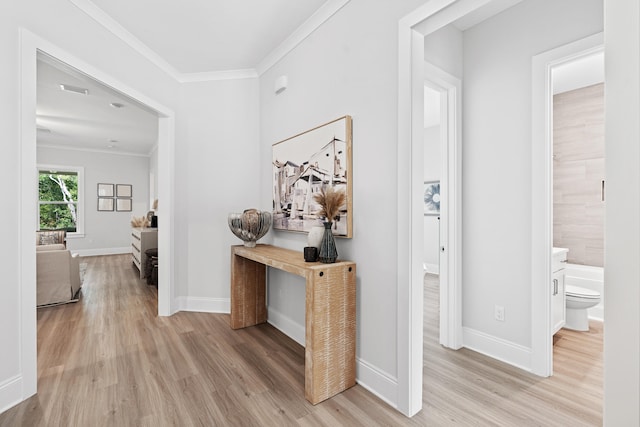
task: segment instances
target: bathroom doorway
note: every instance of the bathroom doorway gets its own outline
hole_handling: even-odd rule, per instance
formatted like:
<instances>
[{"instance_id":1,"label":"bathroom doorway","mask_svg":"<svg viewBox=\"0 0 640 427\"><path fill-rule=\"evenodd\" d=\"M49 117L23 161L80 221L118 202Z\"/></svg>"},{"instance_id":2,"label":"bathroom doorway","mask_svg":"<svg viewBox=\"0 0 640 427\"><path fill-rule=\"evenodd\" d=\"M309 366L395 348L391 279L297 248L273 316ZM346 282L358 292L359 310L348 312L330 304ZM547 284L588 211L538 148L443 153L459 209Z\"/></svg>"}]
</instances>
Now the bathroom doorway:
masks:
<instances>
[{"instance_id":1,"label":"bathroom doorway","mask_svg":"<svg viewBox=\"0 0 640 427\"><path fill-rule=\"evenodd\" d=\"M538 375L549 376L553 374L553 293L549 291L553 282L552 252L554 246L573 246L577 262L583 263L588 258L597 258L597 253L603 254L599 246L604 246L603 223L598 231L596 226L587 224L600 212L604 214L604 203L600 200L604 195L604 113L602 99L596 100L598 96L602 97L604 75L603 34L600 33L538 55L533 58L533 100L532 205L532 282L542 284L534 288L532 304L532 371ZM596 183L591 190L596 199L586 202L586 194L577 194L578 183L587 179ZM554 117L554 97L558 114L566 116L573 109L584 117L576 119L583 124L570 123L573 118ZM586 147L583 141L595 138L601 146L601 150ZM561 139L568 139L554 150L554 127ZM573 269L564 276L569 278L564 282L572 285L577 280ZM579 106L585 97L591 98L591 106ZM590 233L589 243L578 237ZM602 151L601 159L597 159L595 151ZM592 317L602 317L603 311L600 305L599 314ZM554 125L554 119L560 119L558 126ZM574 210L581 203L579 214ZM605 290L600 283L601 296ZM586 211L588 204L592 215ZM580 90L586 87L590 90Z\"/></svg>"}]
</instances>

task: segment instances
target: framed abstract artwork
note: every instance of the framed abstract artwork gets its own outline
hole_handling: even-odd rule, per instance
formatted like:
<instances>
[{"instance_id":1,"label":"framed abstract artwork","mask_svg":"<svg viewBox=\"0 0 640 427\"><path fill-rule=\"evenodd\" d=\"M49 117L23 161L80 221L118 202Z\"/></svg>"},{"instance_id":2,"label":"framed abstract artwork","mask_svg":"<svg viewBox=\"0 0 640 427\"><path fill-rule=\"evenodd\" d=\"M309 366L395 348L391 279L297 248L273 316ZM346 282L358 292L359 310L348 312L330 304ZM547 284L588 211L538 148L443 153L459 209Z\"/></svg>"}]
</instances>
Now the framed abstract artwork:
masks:
<instances>
[{"instance_id":1,"label":"framed abstract artwork","mask_svg":"<svg viewBox=\"0 0 640 427\"><path fill-rule=\"evenodd\" d=\"M440 215L440 181L425 181L424 184L423 200L424 204L424 215Z\"/></svg>"},{"instance_id":2,"label":"framed abstract artwork","mask_svg":"<svg viewBox=\"0 0 640 427\"><path fill-rule=\"evenodd\" d=\"M322 225L322 219L319 215L320 208L313 195L330 186L346 195L345 203L340 207L338 215L333 220L333 235L340 237L352 237L353 230L352 199L352 117L344 116L274 144L272 148L273 194L273 229L307 233L313 226Z\"/></svg>"}]
</instances>

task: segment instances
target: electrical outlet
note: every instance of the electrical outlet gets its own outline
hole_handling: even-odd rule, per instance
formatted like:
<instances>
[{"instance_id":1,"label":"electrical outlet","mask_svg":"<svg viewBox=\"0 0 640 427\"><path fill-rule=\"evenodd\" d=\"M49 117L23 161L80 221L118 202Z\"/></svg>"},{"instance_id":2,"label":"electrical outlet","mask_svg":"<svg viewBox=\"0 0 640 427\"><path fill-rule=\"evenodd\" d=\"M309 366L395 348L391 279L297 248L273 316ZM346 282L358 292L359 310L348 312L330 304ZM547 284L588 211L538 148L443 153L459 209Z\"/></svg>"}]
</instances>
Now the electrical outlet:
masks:
<instances>
[{"instance_id":1,"label":"electrical outlet","mask_svg":"<svg viewBox=\"0 0 640 427\"><path fill-rule=\"evenodd\" d=\"M494 314L495 320L500 321L504 321L505 319L505 315L504 308L503 306L495 305L494 310Z\"/></svg>"}]
</instances>

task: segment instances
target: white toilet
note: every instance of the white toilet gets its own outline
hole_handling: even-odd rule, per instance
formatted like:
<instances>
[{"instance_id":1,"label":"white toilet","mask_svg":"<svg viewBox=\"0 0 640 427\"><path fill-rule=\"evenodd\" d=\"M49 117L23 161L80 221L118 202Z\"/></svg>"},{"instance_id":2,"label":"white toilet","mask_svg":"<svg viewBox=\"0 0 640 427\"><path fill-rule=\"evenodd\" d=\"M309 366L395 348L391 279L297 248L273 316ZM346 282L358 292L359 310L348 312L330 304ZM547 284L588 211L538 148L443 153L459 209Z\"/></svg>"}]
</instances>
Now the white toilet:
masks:
<instances>
[{"instance_id":1,"label":"white toilet","mask_svg":"<svg viewBox=\"0 0 640 427\"><path fill-rule=\"evenodd\" d=\"M570 285L566 285L565 289L566 303L566 322L563 328L579 331L589 331L588 313L586 310L600 303L601 297L599 292L581 287Z\"/></svg>"}]
</instances>

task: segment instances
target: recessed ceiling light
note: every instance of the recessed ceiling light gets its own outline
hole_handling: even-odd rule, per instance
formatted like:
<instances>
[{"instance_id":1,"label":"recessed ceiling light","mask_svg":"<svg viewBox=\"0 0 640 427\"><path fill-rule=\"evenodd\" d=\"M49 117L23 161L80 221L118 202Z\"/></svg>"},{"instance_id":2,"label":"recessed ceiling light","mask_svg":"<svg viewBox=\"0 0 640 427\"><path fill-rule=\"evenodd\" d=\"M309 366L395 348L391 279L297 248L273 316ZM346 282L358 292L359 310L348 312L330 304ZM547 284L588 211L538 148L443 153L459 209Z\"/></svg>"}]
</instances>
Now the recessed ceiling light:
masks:
<instances>
[{"instance_id":1,"label":"recessed ceiling light","mask_svg":"<svg viewBox=\"0 0 640 427\"><path fill-rule=\"evenodd\" d=\"M114 108L119 109L125 107L125 105L121 103L113 102L114 103L110 103L110 106Z\"/></svg>"},{"instance_id":2,"label":"recessed ceiling light","mask_svg":"<svg viewBox=\"0 0 640 427\"><path fill-rule=\"evenodd\" d=\"M61 90L86 95L90 94L88 89L70 85L64 84L60 84L59 86Z\"/></svg>"}]
</instances>

